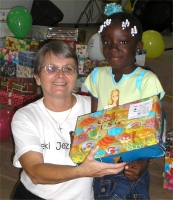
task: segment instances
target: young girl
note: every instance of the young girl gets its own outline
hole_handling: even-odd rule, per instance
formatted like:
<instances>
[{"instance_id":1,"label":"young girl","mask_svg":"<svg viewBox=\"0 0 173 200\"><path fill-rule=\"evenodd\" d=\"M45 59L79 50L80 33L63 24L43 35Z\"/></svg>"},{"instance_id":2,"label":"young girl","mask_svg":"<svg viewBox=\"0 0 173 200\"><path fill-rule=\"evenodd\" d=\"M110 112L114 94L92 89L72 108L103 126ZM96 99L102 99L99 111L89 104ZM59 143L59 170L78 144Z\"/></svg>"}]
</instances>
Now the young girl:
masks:
<instances>
[{"instance_id":1,"label":"young girl","mask_svg":"<svg viewBox=\"0 0 173 200\"><path fill-rule=\"evenodd\" d=\"M114 13L111 12L117 11L115 2L114 4L108 4L105 9L105 14L109 15L108 19L101 26L99 32L100 33L103 46L103 55L111 67L106 66L99 68L95 68L85 81L85 85L92 97L92 112L99 110L104 109L108 102L112 90L117 89L119 90L119 105L145 98L155 95L159 95L161 100L164 95L164 91L156 75L152 72L141 68L135 65L135 59L136 53L141 51L143 47L142 38L142 27L137 18L131 14L122 12L122 10L118 8L118 12ZM115 175L105 176L102 178L96 178L94 181L94 191L95 199L105 199L109 200L114 199L131 199L129 200L138 199L150 199L148 192L149 188L149 177L148 170L149 160L139 160L128 163L125 167L124 172Z\"/></svg>"}]
</instances>

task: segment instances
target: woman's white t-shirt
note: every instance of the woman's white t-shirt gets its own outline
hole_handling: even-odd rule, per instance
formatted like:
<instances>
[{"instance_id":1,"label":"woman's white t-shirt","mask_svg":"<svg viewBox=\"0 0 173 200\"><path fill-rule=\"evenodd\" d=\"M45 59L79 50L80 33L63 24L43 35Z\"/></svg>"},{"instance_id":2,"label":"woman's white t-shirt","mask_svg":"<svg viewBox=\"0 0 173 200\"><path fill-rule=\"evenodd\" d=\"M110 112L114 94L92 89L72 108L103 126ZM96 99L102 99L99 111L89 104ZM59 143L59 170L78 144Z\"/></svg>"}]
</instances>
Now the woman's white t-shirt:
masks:
<instances>
[{"instance_id":1,"label":"woman's white t-shirt","mask_svg":"<svg viewBox=\"0 0 173 200\"><path fill-rule=\"evenodd\" d=\"M75 165L69 156L70 146L70 137L69 132L75 130L76 121L78 116L92 112L91 111L91 102L90 97L86 96L77 95L75 94L77 100L71 111L70 115L68 116L70 110L63 112L53 112L49 111L52 117L61 125L62 129L62 134L59 132L58 127L54 120L50 116L46 110L43 102L43 98L20 109L16 112L13 118L12 123L12 130L14 138L15 144L15 155L13 161L14 167L21 167L19 160L20 156L25 153L31 150L42 153L45 163L50 163L60 165L70 165L75 166ZM34 194L44 199L55 200L89 200L94 199L93 194L92 184L93 178L79 178L61 183L57 184L39 184L35 185L24 171L22 171L21 176L21 181L27 189Z\"/></svg>"}]
</instances>

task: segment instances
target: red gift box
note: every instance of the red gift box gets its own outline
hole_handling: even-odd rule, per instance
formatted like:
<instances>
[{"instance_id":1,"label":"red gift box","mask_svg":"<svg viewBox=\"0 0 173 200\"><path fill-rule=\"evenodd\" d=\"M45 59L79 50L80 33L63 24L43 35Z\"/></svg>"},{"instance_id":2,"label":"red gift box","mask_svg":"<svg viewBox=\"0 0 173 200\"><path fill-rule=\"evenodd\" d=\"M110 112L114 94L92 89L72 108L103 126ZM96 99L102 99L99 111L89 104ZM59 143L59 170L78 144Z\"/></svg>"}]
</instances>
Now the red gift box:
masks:
<instances>
[{"instance_id":1,"label":"red gift box","mask_svg":"<svg viewBox=\"0 0 173 200\"><path fill-rule=\"evenodd\" d=\"M19 108L24 106L30 103L35 101L41 97L38 95L33 95L21 94L0 90L0 104L6 105Z\"/></svg>"},{"instance_id":2,"label":"red gift box","mask_svg":"<svg viewBox=\"0 0 173 200\"><path fill-rule=\"evenodd\" d=\"M36 83L34 78L24 78L8 77L0 77L0 89L4 91L17 93L28 94L38 94L38 87Z\"/></svg>"}]
</instances>

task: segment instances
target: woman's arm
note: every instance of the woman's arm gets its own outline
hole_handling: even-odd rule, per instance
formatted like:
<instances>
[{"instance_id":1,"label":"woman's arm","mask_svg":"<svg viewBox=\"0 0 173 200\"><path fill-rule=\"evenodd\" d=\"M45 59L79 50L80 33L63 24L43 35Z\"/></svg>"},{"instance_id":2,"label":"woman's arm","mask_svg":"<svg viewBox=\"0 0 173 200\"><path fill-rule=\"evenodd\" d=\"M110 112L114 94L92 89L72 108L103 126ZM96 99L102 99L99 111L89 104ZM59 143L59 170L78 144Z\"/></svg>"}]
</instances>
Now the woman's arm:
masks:
<instances>
[{"instance_id":1,"label":"woman's arm","mask_svg":"<svg viewBox=\"0 0 173 200\"><path fill-rule=\"evenodd\" d=\"M56 184L74 179L84 177L102 177L105 175L112 174L116 174L123 170L126 163L110 164L99 162L94 159L94 155L97 151L99 147L94 147L91 151L86 158L82 164L78 166L74 166L58 165L48 163L44 163L42 154L37 152L31 151L28 152L22 155L19 159L23 169L27 174L30 178L34 184Z\"/></svg>"}]
</instances>

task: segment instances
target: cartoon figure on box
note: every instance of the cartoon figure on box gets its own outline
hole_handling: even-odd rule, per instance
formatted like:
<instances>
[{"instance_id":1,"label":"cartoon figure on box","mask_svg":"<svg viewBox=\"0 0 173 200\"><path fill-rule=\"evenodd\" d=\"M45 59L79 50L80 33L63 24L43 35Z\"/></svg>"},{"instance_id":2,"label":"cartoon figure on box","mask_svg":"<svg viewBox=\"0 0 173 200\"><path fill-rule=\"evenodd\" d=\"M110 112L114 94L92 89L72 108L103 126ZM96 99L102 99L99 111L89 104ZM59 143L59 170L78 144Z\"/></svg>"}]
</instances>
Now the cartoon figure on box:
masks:
<instances>
[{"instance_id":1,"label":"cartoon figure on box","mask_svg":"<svg viewBox=\"0 0 173 200\"><path fill-rule=\"evenodd\" d=\"M111 91L111 95L109 96L111 96L107 106L104 107L104 109L110 108L116 106L120 105L119 104L119 93L120 93L118 89L115 89Z\"/></svg>"}]
</instances>

